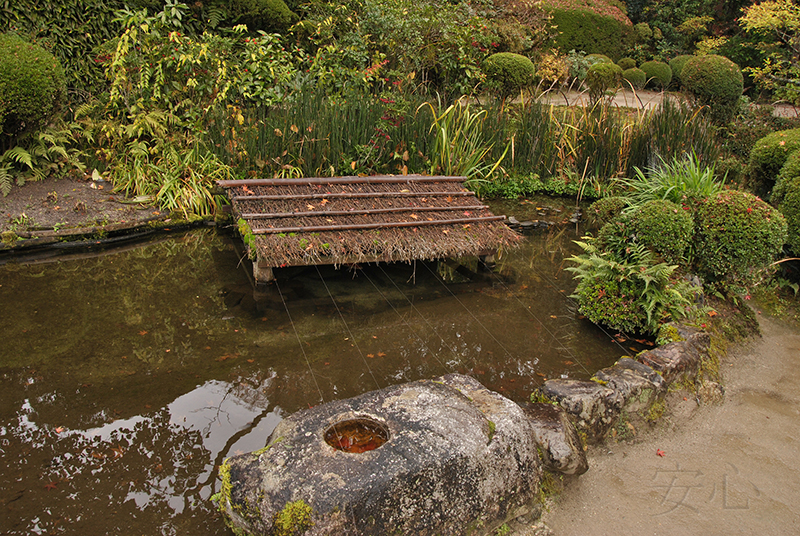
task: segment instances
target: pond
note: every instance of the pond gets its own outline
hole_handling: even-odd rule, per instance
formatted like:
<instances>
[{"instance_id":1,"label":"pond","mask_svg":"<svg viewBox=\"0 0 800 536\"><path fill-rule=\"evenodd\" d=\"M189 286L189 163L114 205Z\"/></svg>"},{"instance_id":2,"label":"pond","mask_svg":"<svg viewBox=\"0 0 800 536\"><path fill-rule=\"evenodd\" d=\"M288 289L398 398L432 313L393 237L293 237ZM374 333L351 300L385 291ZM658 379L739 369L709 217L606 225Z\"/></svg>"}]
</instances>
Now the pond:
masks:
<instances>
[{"instance_id":1,"label":"pond","mask_svg":"<svg viewBox=\"0 0 800 536\"><path fill-rule=\"evenodd\" d=\"M278 271L278 283L254 291L237 239L213 228L199 229L126 248L54 262L8 262L0 267L0 301L3 311L0 374L0 487L3 491L0 531L5 534L229 534L209 497L218 490L217 469L226 456L262 448L270 432L288 413L393 384L455 372L470 374L486 386L522 403L546 377L588 378L595 370L641 348L620 342L578 316L569 295L575 287L564 260L578 251L572 241L581 235L574 225L558 225L526 236L520 248L503 254L494 271L470 282L434 263L307 268ZM527 200L494 205L495 212L515 215L520 220L536 218L562 221L573 209L556 201Z\"/></svg>"}]
</instances>

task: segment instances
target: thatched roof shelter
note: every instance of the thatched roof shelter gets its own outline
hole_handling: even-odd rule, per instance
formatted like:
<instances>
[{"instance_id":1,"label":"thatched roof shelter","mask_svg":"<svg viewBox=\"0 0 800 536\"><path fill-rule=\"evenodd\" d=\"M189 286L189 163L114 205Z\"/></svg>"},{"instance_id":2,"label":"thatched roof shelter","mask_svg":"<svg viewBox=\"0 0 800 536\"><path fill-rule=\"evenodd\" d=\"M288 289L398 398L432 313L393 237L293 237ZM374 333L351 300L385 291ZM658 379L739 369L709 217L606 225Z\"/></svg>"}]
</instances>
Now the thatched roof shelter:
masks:
<instances>
[{"instance_id":1,"label":"thatched roof shelter","mask_svg":"<svg viewBox=\"0 0 800 536\"><path fill-rule=\"evenodd\" d=\"M324 264L340 265L363 262L428 260L492 254L500 247L516 243L517 237L503 222L505 216L496 216L463 185L464 177L397 176L373 176L367 177L304 178L300 179L253 179L218 182L226 188L245 243L261 268Z\"/></svg>"}]
</instances>

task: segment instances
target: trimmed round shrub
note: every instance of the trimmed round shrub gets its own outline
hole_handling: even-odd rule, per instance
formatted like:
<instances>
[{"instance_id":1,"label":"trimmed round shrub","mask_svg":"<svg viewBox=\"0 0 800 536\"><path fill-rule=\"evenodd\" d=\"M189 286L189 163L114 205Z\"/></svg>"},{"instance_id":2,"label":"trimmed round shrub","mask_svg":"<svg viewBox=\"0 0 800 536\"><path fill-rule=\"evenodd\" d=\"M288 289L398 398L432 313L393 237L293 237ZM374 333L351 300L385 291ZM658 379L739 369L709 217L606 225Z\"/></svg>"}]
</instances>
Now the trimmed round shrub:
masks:
<instances>
[{"instance_id":1,"label":"trimmed round shrub","mask_svg":"<svg viewBox=\"0 0 800 536\"><path fill-rule=\"evenodd\" d=\"M636 66L636 62L633 58L627 57L625 57L620 59L617 63L623 70L623 71L628 69L635 68Z\"/></svg>"},{"instance_id":2,"label":"trimmed round shrub","mask_svg":"<svg viewBox=\"0 0 800 536\"><path fill-rule=\"evenodd\" d=\"M649 61L643 63L639 68L644 71L647 77L647 86L659 89L664 89L668 87L672 78L672 71L668 64L660 61Z\"/></svg>"},{"instance_id":3,"label":"trimmed round shrub","mask_svg":"<svg viewBox=\"0 0 800 536\"><path fill-rule=\"evenodd\" d=\"M630 21L618 7L608 4L608 11L615 11L615 16L606 16L590 11L582 9L572 9L550 8L552 16L551 23L558 28L558 34L555 38L556 47L563 53L567 53L571 50L584 51L589 54L596 53L604 54L613 59L622 57L635 43L636 35Z\"/></svg>"},{"instance_id":4,"label":"trimmed round shrub","mask_svg":"<svg viewBox=\"0 0 800 536\"><path fill-rule=\"evenodd\" d=\"M682 262L683 256L691 241L694 229L694 223L690 214L680 206L668 200L653 200L646 203L632 213L620 215L602 228L599 235L600 242L621 254L632 243L641 243L667 263L678 264Z\"/></svg>"},{"instance_id":5,"label":"trimmed round shrub","mask_svg":"<svg viewBox=\"0 0 800 536\"><path fill-rule=\"evenodd\" d=\"M771 133L757 141L750 151L748 170L748 186L759 195L766 196L774 185L779 173L785 164L789 156L800 148L800 129L791 129Z\"/></svg>"},{"instance_id":6,"label":"trimmed round shrub","mask_svg":"<svg viewBox=\"0 0 800 536\"><path fill-rule=\"evenodd\" d=\"M535 74L535 69L534 65L530 59L519 54L507 52L492 54L485 61L484 70L489 80L496 84L503 96L508 96L517 92L532 84Z\"/></svg>"},{"instance_id":7,"label":"trimmed round shrub","mask_svg":"<svg viewBox=\"0 0 800 536\"><path fill-rule=\"evenodd\" d=\"M595 64L602 63L615 63L609 57L603 54L595 53L586 55L586 59L590 66Z\"/></svg>"},{"instance_id":8,"label":"trimmed round shrub","mask_svg":"<svg viewBox=\"0 0 800 536\"><path fill-rule=\"evenodd\" d=\"M720 123L724 123L730 120L736 112L743 89L743 76L740 68L730 60L722 56L712 54L703 56L693 56L686 61L681 72L681 83L683 87L695 100L698 104L709 107L709 114L712 120Z\"/></svg>"},{"instance_id":9,"label":"trimmed round shrub","mask_svg":"<svg viewBox=\"0 0 800 536\"><path fill-rule=\"evenodd\" d=\"M800 255L800 175L796 175L793 179L786 184L784 197L779 207L787 223L787 237L786 241L792 253L796 256Z\"/></svg>"},{"instance_id":10,"label":"trimmed round shrub","mask_svg":"<svg viewBox=\"0 0 800 536\"><path fill-rule=\"evenodd\" d=\"M678 87L681 83L681 73L687 61L693 57L692 55L679 55L669 61L669 65L672 70L673 78L673 83Z\"/></svg>"},{"instance_id":11,"label":"trimmed round shrub","mask_svg":"<svg viewBox=\"0 0 800 536\"><path fill-rule=\"evenodd\" d=\"M622 69L616 64L609 62L601 62L593 64L589 67L585 81L589 88L591 100L599 100L607 90L619 88L622 78Z\"/></svg>"},{"instance_id":12,"label":"trimmed round shrub","mask_svg":"<svg viewBox=\"0 0 800 536\"><path fill-rule=\"evenodd\" d=\"M785 162L777 176L775 183L769 198L770 203L774 206L778 206L784 198L791 183L800 176L800 150L795 150L787 157Z\"/></svg>"},{"instance_id":13,"label":"trimmed round shrub","mask_svg":"<svg viewBox=\"0 0 800 536\"><path fill-rule=\"evenodd\" d=\"M601 226L609 222L621 213L628 204L625 198L618 196L612 196L598 199L588 207L586 211L586 217L588 224L596 226Z\"/></svg>"},{"instance_id":14,"label":"trimmed round shrub","mask_svg":"<svg viewBox=\"0 0 800 536\"><path fill-rule=\"evenodd\" d=\"M642 89L645 85L647 80L647 76L645 72L638 68L635 67L624 70L622 74L623 79L629 83L634 89Z\"/></svg>"},{"instance_id":15,"label":"trimmed round shrub","mask_svg":"<svg viewBox=\"0 0 800 536\"><path fill-rule=\"evenodd\" d=\"M703 275L713 280L742 284L757 282L759 271L767 266L781 250L787 236L787 227L785 219L779 212L757 197L747 192L730 190L711 197L699 204L695 213L695 255L698 268Z\"/></svg>"},{"instance_id":16,"label":"trimmed round shrub","mask_svg":"<svg viewBox=\"0 0 800 536\"><path fill-rule=\"evenodd\" d=\"M65 77L63 69L57 59L43 48L27 42L15 35L3 33L0 37L0 133L14 135L37 129L53 117L60 109L66 96Z\"/></svg>"},{"instance_id":17,"label":"trimmed round shrub","mask_svg":"<svg viewBox=\"0 0 800 536\"><path fill-rule=\"evenodd\" d=\"M601 275L590 281L581 281L576 289L575 297L580 305L579 310L591 322L608 326L614 329L629 333L642 333L647 323L647 313L636 301L642 293L643 282L631 280L625 280L619 281L611 275Z\"/></svg>"}]
</instances>

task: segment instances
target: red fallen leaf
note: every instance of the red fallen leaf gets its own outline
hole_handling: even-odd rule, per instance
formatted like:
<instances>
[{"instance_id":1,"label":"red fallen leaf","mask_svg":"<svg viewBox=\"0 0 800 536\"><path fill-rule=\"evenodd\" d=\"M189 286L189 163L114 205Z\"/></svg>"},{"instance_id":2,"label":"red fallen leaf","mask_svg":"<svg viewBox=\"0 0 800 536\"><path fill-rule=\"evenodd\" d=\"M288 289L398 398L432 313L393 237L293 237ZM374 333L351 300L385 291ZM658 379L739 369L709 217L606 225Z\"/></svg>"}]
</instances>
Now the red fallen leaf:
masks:
<instances>
[{"instance_id":1,"label":"red fallen leaf","mask_svg":"<svg viewBox=\"0 0 800 536\"><path fill-rule=\"evenodd\" d=\"M145 330L143 330L139 332L139 335L143 336L147 334L149 332Z\"/></svg>"},{"instance_id":2,"label":"red fallen leaf","mask_svg":"<svg viewBox=\"0 0 800 536\"><path fill-rule=\"evenodd\" d=\"M44 489L49 490L51 490L56 489L57 485L57 482L50 482L46 484L45 483Z\"/></svg>"},{"instance_id":3,"label":"red fallen leaf","mask_svg":"<svg viewBox=\"0 0 800 536\"><path fill-rule=\"evenodd\" d=\"M386 355L386 353L382 352L378 352L378 357L385 357Z\"/></svg>"},{"instance_id":4,"label":"red fallen leaf","mask_svg":"<svg viewBox=\"0 0 800 536\"><path fill-rule=\"evenodd\" d=\"M665 457L665 452L659 449L658 450L657 448L656 453L659 457Z\"/></svg>"},{"instance_id":5,"label":"red fallen leaf","mask_svg":"<svg viewBox=\"0 0 800 536\"><path fill-rule=\"evenodd\" d=\"M57 433L61 433L66 430L65 429L64 427L58 426L60 427L56 427L55 430Z\"/></svg>"},{"instance_id":6,"label":"red fallen leaf","mask_svg":"<svg viewBox=\"0 0 800 536\"><path fill-rule=\"evenodd\" d=\"M374 354L367 354L368 359L369 358L373 358L375 357Z\"/></svg>"}]
</instances>

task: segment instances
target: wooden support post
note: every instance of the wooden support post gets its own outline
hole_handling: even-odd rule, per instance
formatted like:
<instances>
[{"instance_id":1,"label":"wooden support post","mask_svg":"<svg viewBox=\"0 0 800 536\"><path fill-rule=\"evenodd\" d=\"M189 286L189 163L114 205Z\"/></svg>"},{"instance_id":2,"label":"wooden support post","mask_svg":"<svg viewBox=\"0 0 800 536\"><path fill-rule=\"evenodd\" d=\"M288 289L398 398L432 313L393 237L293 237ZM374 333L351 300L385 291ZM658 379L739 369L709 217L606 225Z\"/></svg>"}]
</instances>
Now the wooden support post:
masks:
<instances>
[{"instance_id":1,"label":"wooden support post","mask_svg":"<svg viewBox=\"0 0 800 536\"><path fill-rule=\"evenodd\" d=\"M256 284L269 283L275 279L273 271L273 267L259 260L255 260L253 263L253 274Z\"/></svg>"}]
</instances>

